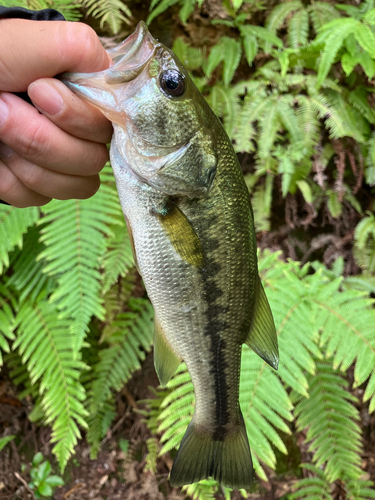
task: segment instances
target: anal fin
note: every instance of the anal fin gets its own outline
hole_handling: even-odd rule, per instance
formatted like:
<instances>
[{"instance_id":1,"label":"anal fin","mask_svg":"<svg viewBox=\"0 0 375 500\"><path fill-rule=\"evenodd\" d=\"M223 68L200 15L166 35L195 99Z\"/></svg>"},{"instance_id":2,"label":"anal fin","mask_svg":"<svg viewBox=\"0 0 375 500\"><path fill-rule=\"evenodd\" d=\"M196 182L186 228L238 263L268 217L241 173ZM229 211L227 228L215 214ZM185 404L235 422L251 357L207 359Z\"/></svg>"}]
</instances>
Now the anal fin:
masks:
<instances>
[{"instance_id":1,"label":"anal fin","mask_svg":"<svg viewBox=\"0 0 375 500\"><path fill-rule=\"evenodd\" d=\"M277 336L274 322L271 310L261 282L258 276L255 292L255 297L253 315L250 331L245 341L245 343L273 368L277 370L279 359Z\"/></svg>"},{"instance_id":2,"label":"anal fin","mask_svg":"<svg viewBox=\"0 0 375 500\"><path fill-rule=\"evenodd\" d=\"M165 386L174 374L181 361L181 360L175 353L167 340L163 331L155 316L154 335L154 361L155 369L159 379L161 386Z\"/></svg>"}]
</instances>

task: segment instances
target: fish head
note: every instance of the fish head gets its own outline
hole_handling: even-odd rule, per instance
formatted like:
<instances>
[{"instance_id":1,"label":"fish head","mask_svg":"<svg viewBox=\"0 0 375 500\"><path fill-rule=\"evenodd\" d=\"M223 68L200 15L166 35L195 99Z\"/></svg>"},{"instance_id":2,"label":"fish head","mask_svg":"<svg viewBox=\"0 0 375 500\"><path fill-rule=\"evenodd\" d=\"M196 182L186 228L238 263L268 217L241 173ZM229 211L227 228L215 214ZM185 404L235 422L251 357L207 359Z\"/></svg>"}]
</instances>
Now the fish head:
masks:
<instances>
[{"instance_id":1,"label":"fish head","mask_svg":"<svg viewBox=\"0 0 375 500\"><path fill-rule=\"evenodd\" d=\"M114 140L119 154L112 163L114 169L121 169L121 163L126 164L144 182L169 195L184 195L190 197L201 197L208 193L215 178L217 162L216 128L219 122L174 53L152 37L144 23L140 21L135 32L119 45L107 52L114 63L106 70L95 73L67 73L61 76L62 81L78 95L100 109L108 119L112 121L114 128Z\"/></svg>"}]
</instances>

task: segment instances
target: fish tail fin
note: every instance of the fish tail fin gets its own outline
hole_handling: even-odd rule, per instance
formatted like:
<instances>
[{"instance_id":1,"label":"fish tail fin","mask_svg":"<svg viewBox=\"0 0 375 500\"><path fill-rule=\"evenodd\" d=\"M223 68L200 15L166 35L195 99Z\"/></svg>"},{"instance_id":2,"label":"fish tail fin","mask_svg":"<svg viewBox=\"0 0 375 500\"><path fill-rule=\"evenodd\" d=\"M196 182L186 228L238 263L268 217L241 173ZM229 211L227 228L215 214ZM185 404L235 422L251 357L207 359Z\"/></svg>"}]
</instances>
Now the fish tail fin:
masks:
<instances>
[{"instance_id":1,"label":"fish tail fin","mask_svg":"<svg viewBox=\"0 0 375 500\"><path fill-rule=\"evenodd\" d=\"M241 416L241 424L234 427L233 431L226 432L225 438L215 439L214 435L206 432L199 432L192 419L184 436L172 467L170 478L171 486L176 487L193 483L211 477L225 486L237 489L249 489L253 480L253 469L251 455L245 425Z\"/></svg>"}]
</instances>

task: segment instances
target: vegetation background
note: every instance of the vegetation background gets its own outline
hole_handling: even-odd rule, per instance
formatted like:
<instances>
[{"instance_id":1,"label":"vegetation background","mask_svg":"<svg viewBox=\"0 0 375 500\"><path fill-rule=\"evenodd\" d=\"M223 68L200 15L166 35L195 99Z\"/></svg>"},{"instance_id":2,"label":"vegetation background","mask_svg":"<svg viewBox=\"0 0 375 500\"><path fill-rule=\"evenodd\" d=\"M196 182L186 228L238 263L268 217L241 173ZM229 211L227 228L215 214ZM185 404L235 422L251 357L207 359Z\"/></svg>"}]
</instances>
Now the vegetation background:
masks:
<instances>
[{"instance_id":1,"label":"vegetation background","mask_svg":"<svg viewBox=\"0 0 375 500\"><path fill-rule=\"evenodd\" d=\"M146 18L153 35L175 51L231 136L252 196L260 255L260 271L275 318L280 347L280 369L276 373L244 346L241 379L241 401L258 479L252 492L233 492L210 480L174 491L166 481L173 457L193 412L194 400L190 379L183 364L166 389L160 391L152 363L153 312L132 261L130 245L109 165L102 172L102 187L92 199L84 201L53 201L43 208L17 209L0 204L0 362L2 366L0 397L0 498L113 499L329 499L375 499L375 227L374 206L375 164L375 5L373 0L344 2L239 0L154 0L147 2L112 0L5 0L5 5L20 5L34 9L53 7L63 12L67 19L90 23L108 45L121 40Z\"/></svg>"}]
</instances>

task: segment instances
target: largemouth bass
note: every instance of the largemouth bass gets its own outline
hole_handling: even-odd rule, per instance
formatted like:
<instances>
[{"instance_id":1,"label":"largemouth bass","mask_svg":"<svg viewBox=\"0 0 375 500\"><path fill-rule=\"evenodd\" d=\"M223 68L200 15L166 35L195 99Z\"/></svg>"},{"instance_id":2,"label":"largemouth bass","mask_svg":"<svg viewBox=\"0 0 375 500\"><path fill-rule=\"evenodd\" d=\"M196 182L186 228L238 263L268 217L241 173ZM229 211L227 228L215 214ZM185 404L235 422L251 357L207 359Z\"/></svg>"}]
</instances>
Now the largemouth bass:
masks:
<instances>
[{"instance_id":1,"label":"largemouth bass","mask_svg":"<svg viewBox=\"0 0 375 500\"><path fill-rule=\"evenodd\" d=\"M241 347L245 342L275 369L278 364L277 339L272 315L257 270L256 240L250 199L238 161L229 139L222 126L175 55L151 36L145 24L141 22L134 33L118 46L108 52L114 64L105 71L89 74L64 74L62 80L77 94L97 107L112 121L114 130L110 155L120 200L133 246L134 258L155 311L154 363L161 385L168 383L182 359L186 364L193 382L196 402L194 416L181 443L170 474L171 486L189 484L211 476L223 484L233 488L249 488L252 482L253 470L248 439L239 403L239 390Z\"/></svg>"}]
</instances>

